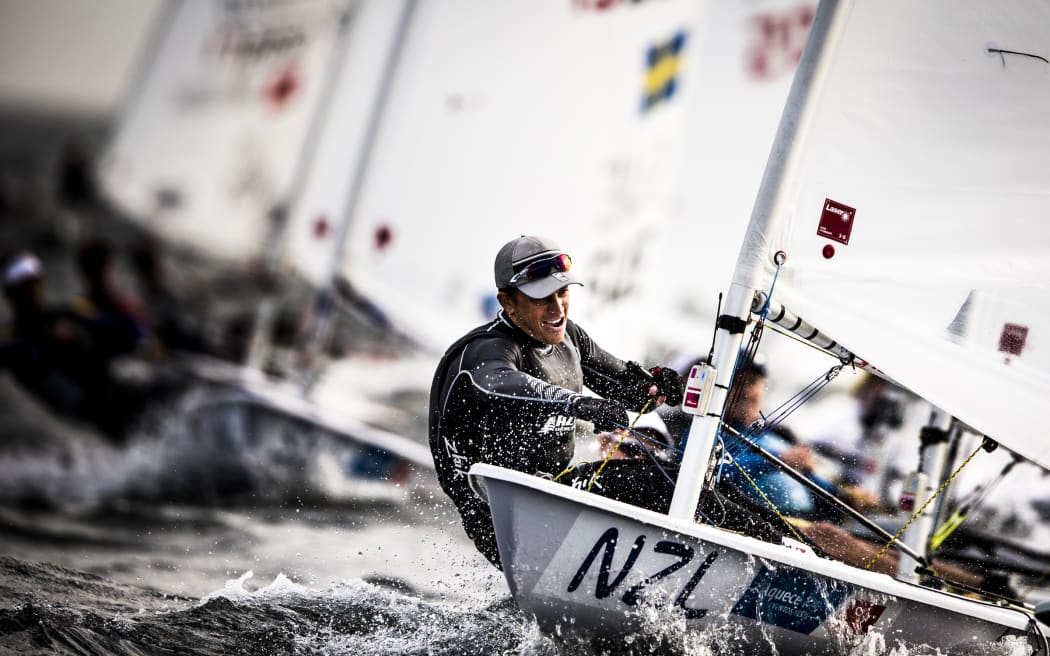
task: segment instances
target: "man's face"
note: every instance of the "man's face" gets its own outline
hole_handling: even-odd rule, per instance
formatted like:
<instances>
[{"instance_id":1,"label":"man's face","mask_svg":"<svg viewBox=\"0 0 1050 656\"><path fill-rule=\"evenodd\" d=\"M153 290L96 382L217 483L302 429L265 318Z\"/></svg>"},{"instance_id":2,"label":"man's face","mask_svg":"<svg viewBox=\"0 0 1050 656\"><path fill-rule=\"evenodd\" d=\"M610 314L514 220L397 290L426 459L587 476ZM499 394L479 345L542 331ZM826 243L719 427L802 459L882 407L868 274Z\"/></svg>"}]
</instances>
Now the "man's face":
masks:
<instances>
[{"instance_id":1,"label":"man's face","mask_svg":"<svg viewBox=\"0 0 1050 656\"><path fill-rule=\"evenodd\" d=\"M569 289L567 285L544 299L533 299L516 290L509 293L500 292L497 297L511 321L532 338L546 344L560 344L564 337L569 305Z\"/></svg>"}]
</instances>

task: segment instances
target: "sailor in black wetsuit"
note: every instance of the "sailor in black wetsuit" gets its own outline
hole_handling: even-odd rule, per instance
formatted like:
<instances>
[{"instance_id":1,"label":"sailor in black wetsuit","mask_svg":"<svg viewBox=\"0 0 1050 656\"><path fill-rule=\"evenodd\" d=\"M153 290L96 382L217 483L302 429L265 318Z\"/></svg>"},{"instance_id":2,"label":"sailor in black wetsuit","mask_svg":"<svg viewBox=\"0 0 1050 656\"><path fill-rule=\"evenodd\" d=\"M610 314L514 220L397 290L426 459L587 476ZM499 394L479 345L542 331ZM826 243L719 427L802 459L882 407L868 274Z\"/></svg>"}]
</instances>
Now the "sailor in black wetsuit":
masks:
<instances>
[{"instance_id":1,"label":"sailor in black wetsuit","mask_svg":"<svg viewBox=\"0 0 1050 656\"><path fill-rule=\"evenodd\" d=\"M501 310L495 320L472 331L451 346L437 368L430 394L429 441L442 489L453 499L462 517L465 530L482 553L497 567L501 566L488 506L468 486L467 473L472 463L486 462L537 475L557 475L571 462L575 447L574 434L577 419L593 422L596 431L627 426L627 410L651 410L665 401L674 405L680 402L682 384L672 369L657 367L647 371L635 363L622 361L599 348L583 329L568 320L569 285L580 284L571 271L571 259L549 239L523 236L504 245L495 259L495 278ZM605 398L582 395L583 385Z\"/></svg>"}]
</instances>

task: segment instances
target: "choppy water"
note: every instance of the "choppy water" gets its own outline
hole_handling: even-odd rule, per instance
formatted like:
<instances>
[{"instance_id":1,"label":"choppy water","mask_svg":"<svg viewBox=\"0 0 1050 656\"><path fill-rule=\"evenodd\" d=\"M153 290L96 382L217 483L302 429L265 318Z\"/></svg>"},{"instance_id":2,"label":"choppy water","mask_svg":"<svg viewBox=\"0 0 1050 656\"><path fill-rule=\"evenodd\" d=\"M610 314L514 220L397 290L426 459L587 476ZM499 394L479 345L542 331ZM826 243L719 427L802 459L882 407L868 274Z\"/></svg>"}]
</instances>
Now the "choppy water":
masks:
<instances>
[{"instance_id":1,"label":"choppy water","mask_svg":"<svg viewBox=\"0 0 1050 656\"><path fill-rule=\"evenodd\" d=\"M181 435L163 420L152 423L153 433L117 448L89 433L70 429L30 404L12 411L8 402L0 460L0 653L65 654L496 654L579 656L601 653L723 654L721 636L691 634L672 624L655 624L628 640L598 644L572 635L548 636L512 603L505 579L478 554L460 528L458 516L431 479L421 478L378 495L374 490L348 489L330 472L306 464L303 455L261 440L246 457L252 475L232 468L193 435ZM932 656L940 653L921 646L892 644L875 634L851 652L859 656ZM1018 656L1029 652L1023 644L983 647L977 654Z\"/></svg>"}]
</instances>

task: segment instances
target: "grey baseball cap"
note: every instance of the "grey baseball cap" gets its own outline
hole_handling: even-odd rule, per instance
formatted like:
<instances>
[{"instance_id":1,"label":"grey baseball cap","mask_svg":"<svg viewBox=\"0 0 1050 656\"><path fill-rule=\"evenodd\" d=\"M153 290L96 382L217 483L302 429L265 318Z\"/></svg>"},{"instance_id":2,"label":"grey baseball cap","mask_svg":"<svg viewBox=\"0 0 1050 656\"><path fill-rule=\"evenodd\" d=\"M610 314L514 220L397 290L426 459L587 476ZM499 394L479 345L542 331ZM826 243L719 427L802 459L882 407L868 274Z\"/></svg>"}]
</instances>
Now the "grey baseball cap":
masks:
<instances>
[{"instance_id":1,"label":"grey baseball cap","mask_svg":"<svg viewBox=\"0 0 1050 656\"><path fill-rule=\"evenodd\" d=\"M571 270L562 271L552 267L546 275L531 279L523 278L519 281L514 281L515 275L525 270L529 265L566 254L552 240L542 237L524 235L509 242L502 247L495 258L494 268L496 288L501 289L515 287L531 298L540 299L549 296L563 287L572 284L583 285L576 278Z\"/></svg>"}]
</instances>

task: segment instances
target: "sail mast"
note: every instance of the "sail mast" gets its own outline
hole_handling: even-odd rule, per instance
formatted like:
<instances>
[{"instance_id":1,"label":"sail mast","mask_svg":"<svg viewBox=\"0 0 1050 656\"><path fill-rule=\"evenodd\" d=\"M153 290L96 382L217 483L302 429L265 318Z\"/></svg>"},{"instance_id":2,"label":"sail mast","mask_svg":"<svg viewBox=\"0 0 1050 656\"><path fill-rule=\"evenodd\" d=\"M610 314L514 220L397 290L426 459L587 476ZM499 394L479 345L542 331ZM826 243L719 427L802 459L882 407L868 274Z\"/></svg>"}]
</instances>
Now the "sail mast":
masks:
<instances>
[{"instance_id":1,"label":"sail mast","mask_svg":"<svg viewBox=\"0 0 1050 656\"><path fill-rule=\"evenodd\" d=\"M302 146L297 155L294 171L287 193L268 213L269 224L263 254L263 264L268 275L276 275L287 256L288 225L292 206L301 196L305 187L313 154L324 133L323 127L343 68L342 55L351 39L350 24L355 7L345 6L340 16L339 34L333 57L340 57L329 65L319 100L308 125ZM256 311L254 325L244 364L249 368L258 369L262 367L272 345L269 337L277 320L278 300L272 289L263 297Z\"/></svg>"},{"instance_id":2,"label":"sail mast","mask_svg":"<svg viewBox=\"0 0 1050 656\"><path fill-rule=\"evenodd\" d=\"M722 413L733 376L755 293L762 283L770 236L784 187L789 179L794 154L792 148L805 128L812 90L818 85L826 68L847 0L822 0L810 28L809 36L791 87L758 193L727 297L726 310L718 319L711 364L716 372L707 412L694 416L685 453L669 512L672 516L692 521L703 488Z\"/></svg>"},{"instance_id":3,"label":"sail mast","mask_svg":"<svg viewBox=\"0 0 1050 656\"><path fill-rule=\"evenodd\" d=\"M379 15L362 17L362 21L369 25L383 23L383 27L392 31L385 54L381 62L376 88L362 125L360 141L350 163L353 174L342 206L337 208L335 235L325 256L324 268L320 275L319 286L312 307L312 323L301 340L307 361L315 370L317 354L327 343L334 319L335 280L340 268L351 223L364 183L370 158L372 154L397 65L416 4L416 0L403 0L393 24L389 26ZM338 70L340 79L347 65L347 59L355 56L356 52L346 47L341 54ZM339 121L330 121L335 110L343 109L338 102L332 102L325 122L328 129L340 125ZM393 3L368 3L361 11L388 11ZM301 382L303 392L308 393L316 378L317 372L313 371Z\"/></svg>"}]
</instances>

